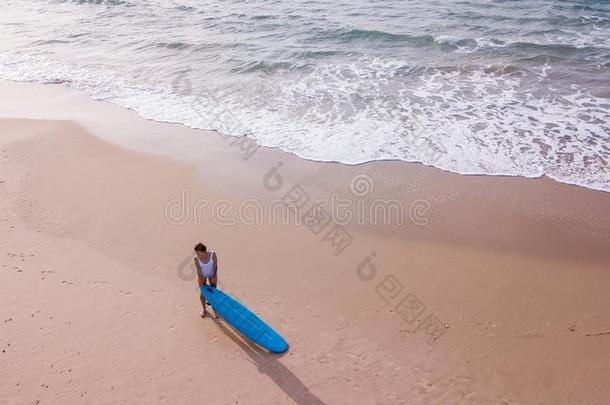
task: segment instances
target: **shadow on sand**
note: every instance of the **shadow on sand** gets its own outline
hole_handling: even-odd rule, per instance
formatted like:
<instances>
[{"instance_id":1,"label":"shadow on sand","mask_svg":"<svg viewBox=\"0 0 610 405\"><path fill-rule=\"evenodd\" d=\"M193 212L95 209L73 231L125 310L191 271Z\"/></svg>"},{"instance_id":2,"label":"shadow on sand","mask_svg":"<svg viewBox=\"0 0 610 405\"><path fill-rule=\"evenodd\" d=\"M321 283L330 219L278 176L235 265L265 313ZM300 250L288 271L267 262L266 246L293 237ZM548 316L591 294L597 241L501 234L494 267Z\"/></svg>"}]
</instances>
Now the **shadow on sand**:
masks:
<instances>
[{"instance_id":1,"label":"shadow on sand","mask_svg":"<svg viewBox=\"0 0 610 405\"><path fill-rule=\"evenodd\" d=\"M300 405L327 405L309 390L290 370L278 360L283 355L268 353L257 346L244 340L238 333L228 326L224 325L222 320L214 320L215 324L230 338L249 356L249 360L256 366L259 373L267 375L279 388L295 402Z\"/></svg>"}]
</instances>

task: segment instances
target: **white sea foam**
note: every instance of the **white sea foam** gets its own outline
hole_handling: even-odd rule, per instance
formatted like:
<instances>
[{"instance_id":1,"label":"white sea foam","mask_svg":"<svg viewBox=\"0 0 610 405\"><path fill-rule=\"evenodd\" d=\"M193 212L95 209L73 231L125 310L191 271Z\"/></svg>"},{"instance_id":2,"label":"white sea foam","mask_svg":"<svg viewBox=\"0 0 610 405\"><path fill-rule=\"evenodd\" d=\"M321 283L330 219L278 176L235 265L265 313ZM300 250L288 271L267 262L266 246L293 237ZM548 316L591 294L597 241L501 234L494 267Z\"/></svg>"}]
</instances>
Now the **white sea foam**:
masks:
<instances>
[{"instance_id":1,"label":"white sea foam","mask_svg":"<svg viewBox=\"0 0 610 405\"><path fill-rule=\"evenodd\" d=\"M9 0L6 14L0 16L0 25L6 38L0 45L0 79L66 84L135 111L146 118L252 137L261 145L276 147L309 159L356 164L373 160L392 159L422 163L459 173L537 177L545 174L560 181L610 192L610 93L599 79L610 69L606 50L610 48L607 13L599 11L597 16L551 8L539 13L536 1L523 2L524 12L499 3L496 15L474 2L463 5L463 13L432 2L397 16L403 2L388 0L390 14L364 3L328 4L323 8L299 0L282 13L266 3L254 0L238 4L240 9L212 0L215 6L203 8L196 2L154 0L145 4L114 2L54 2L51 8L44 2L21 2ZM518 30L513 27L517 20L523 22Z\"/></svg>"},{"instance_id":2,"label":"white sea foam","mask_svg":"<svg viewBox=\"0 0 610 405\"><path fill-rule=\"evenodd\" d=\"M413 68L404 62L372 59L348 64L322 66L311 72L297 76L289 74L279 83L260 82L249 88L217 88L188 95L174 94L170 85L161 86L153 80L143 85L136 85L113 72L92 71L55 62L41 55L33 56L5 53L0 56L0 77L5 79L50 82L67 82L98 99L104 99L134 110L146 118L167 122L176 122L198 128L215 129L230 134L251 136L261 145L277 147L308 159L356 164L373 160L394 159L422 163L464 174L511 175L538 177L545 174L560 181L610 192L609 143L610 103L579 89L568 95L553 94L545 96L531 94L522 86L520 75L488 73L483 69L432 71L414 83L399 83L397 71ZM386 85L399 97L383 98Z\"/></svg>"}]
</instances>

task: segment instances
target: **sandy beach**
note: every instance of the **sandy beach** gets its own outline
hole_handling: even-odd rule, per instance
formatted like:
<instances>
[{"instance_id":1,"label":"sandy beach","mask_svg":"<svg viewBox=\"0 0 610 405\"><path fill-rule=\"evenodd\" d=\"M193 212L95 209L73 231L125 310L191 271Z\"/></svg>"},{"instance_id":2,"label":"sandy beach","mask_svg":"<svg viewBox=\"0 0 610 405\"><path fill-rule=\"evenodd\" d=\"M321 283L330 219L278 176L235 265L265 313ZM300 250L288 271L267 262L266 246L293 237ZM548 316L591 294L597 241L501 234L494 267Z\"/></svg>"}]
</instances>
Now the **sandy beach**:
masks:
<instances>
[{"instance_id":1,"label":"sandy beach","mask_svg":"<svg viewBox=\"0 0 610 405\"><path fill-rule=\"evenodd\" d=\"M3 83L0 110L0 347L0 404L121 403L232 404L606 404L610 395L610 194L539 178L461 176L418 164L382 161L354 166L307 161L274 148L255 148L212 132L146 120L129 111L57 85ZM270 354L242 338L226 322L201 318L191 248L202 240L219 256L219 286L246 304L283 335L291 346L284 355ZM312 222L306 219L317 202L327 215Z\"/></svg>"}]
</instances>

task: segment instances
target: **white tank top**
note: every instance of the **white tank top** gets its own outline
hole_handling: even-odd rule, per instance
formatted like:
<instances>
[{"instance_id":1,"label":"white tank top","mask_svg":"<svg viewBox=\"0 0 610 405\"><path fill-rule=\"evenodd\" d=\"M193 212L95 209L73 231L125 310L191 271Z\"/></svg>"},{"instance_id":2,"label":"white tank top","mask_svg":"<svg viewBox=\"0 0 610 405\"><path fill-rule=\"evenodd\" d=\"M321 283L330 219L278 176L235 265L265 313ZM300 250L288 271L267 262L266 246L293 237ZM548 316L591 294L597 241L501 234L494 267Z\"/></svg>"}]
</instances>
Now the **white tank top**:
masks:
<instances>
[{"instance_id":1,"label":"white tank top","mask_svg":"<svg viewBox=\"0 0 610 405\"><path fill-rule=\"evenodd\" d=\"M199 266L201 270L201 276L205 278L210 278L214 276L214 252L210 250L209 254L209 258L206 264L199 259L199 257L196 257L199 263Z\"/></svg>"}]
</instances>

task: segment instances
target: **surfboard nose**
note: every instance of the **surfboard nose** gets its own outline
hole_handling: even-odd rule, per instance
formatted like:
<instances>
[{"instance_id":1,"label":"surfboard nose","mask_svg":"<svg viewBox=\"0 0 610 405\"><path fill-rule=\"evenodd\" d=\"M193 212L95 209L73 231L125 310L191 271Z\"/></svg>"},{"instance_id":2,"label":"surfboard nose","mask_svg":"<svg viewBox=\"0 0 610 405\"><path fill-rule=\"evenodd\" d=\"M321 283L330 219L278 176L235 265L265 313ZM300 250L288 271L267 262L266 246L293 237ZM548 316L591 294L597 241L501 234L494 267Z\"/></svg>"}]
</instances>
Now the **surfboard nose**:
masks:
<instances>
[{"instance_id":1,"label":"surfboard nose","mask_svg":"<svg viewBox=\"0 0 610 405\"><path fill-rule=\"evenodd\" d=\"M277 354L283 353L287 351L289 347L288 343L282 338L280 337L282 340L282 342L276 342L276 345L269 349L271 353L279 353Z\"/></svg>"}]
</instances>

